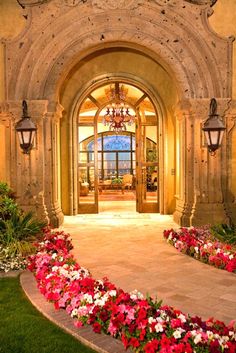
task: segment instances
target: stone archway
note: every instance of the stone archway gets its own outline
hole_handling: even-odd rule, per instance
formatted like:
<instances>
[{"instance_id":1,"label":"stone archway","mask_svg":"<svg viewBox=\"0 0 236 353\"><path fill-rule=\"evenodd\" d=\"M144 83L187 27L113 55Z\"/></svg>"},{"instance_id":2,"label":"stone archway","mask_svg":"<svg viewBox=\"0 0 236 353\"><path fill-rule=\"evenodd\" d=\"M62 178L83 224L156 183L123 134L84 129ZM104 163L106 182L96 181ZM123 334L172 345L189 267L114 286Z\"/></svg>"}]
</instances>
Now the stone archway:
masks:
<instances>
[{"instance_id":1,"label":"stone archway","mask_svg":"<svg viewBox=\"0 0 236 353\"><path fill-rule=\"evenodd\" d=\"M209 160L206 149L201 142L201 132L200 125L207 115L210 97L218 98L220 114L227 113L230 120L232 113L230 109L232 70L231 56L232 48L232 39L219 38L208 26L208 17L211 13L211 1L190 1L178 0L173 4L167 4L165 0L116 2L92 0L85 3L53 0L43 1L24 1L29 21L25 31L13 41L6 44L8 101L5 110L11 125L11 136L12 140L11 163L12 174L18 177L12 177L12 186L20 193L20 203L26 207L38 206L38 212L49 218L54 225L61 223L63 218L61 210L59 168L59 147L60 118L65 107L59 97L74 68L84 63L86 58L101 49L123 47L134 50L141 50L145 56L158 63L172 80L172 87L175 86L179 102L173 100L172 117L176 124L176 149L179 162L176 171L176 192L177 202L175 220L184 225L205 223L205 219L228 220L233 206L233 199L230 195L228 177L219 173L228 162L224 148L215 161ZM21 99L28 99L30 112L38 124L37 149L33 151L28 161L19 153L15 139L14 122L21 114ZM209 180L214 180L215 191L211 188ZM228 136L226 136L224 145L228 144ZM214 210L214 217L210 216Z\"/></svg>"},{"instance_id":2,"label":"stone archway","mask_svg":"<svg viewBox=\"0 0 236 353\"><path fill-rule=\"evenodd\" d=\"M70 171L68 176L63 175L62 179L63 191L63 208L66 212L71 214L76 213L77 203L75 199L72 195L76 195L76 187L77 183L75 180L76 166L76 154L73 152L76 148L76 142L77 138L75 130L79 107L82 100L95 88L112 81L121 80L142 89L151 98L158 113L160 124L161 155L160 157L162 194L161 195L161 213L173 213L174 193L174 178L166 167L168 159L167 155L164 156L164 150L169 150L169 165L173 160L172 169L175 169L174 156L174 147L175 143L174 134L175 125L172 107L178 101L177 90L172 78L167 73L158 63L145 55L140 51L126 48L121 47L99 50L85 60L83 65L72 71L62 88L62 92L60 98L61 102L67 113L62 120L62 149L68 151L68 156L75 156L64 159L62 163L65 169ZM119 62L119 71L117 71L116 62ZM68 130L69 125L69 139L66 138ZM162 87L158 88L162 81ZM149 67L149 72L145 69ZM169 135L169 144L167 137Z\"/></svg>"}]
</instances>

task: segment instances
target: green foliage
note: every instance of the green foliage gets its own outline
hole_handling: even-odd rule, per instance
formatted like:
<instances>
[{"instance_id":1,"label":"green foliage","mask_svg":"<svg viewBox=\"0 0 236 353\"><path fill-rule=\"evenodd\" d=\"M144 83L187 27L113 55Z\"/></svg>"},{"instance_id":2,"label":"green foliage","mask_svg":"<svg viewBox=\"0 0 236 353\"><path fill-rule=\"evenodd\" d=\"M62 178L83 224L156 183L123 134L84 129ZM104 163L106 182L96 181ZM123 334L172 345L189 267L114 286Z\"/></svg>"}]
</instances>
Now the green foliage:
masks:
<instances>
[{"instance_id":1,"label":"green foliage","mask_svg":"<svg viewBox=\"0 0 236 353\"><path fill-rule=\"evenodd\" d=\"M122 184L122 178L115 178L113 179L112 180L112 184Z\"/></svg>"},{"instance_id":2,"label":"green foliage","mask_svg":"<svg viewBox=\"0 0 236 353\"><path fill-rule=\"evenodd\" d=\"M31 253L33 248L31 242L36 238L34 237L42 232L42 228L46 226L45 222L35 219L32 212L29 212L25 214L20 214L17 210L11 214L11 218L4 220L0 220L0 242L3 246L8 248L10 253L13 255L19 254L24 255Z\"/></svg>"},{"instance_id":3,"label":"green foliage","mask_svg":"<svg viewBox=\"0 0 236 353\"><path fill-rule=\"evenodd\" d=\"M1 319L0 332L1 341L0 348L0 353L69 353L95 353L91 349L83 345L73 337L54 325L39 313L26 298L20 286L18 278L2 278L0 281L0 321Z\"/></svg>"},{"instance_id":4,"label":"green foliage","mask_svg":"<svg viewBox=\"0 0 236 353\"><path fill-rule=\"evenodd\" d=\"M9 186L8 187L7 183L3 182L0 182L0 196L11 196L12 192L13 193Z\"/></svg>"},{"instance_id":5,"label":"green foliage","mask_svg":"<svg viewBox=\"0 0 236 353\"><path fill-rule=\"evenodd\" d=\"M228 226L230 225L224 224L220 224L211 227L211 232L215 238L219 239L221 242L230 244L235 245L236 245L236 226L234 225Z\"/></svg>"},{"instance_id":6,"label":"green foliage","mask_svg":"<svg viewBox=\"0 0 236 353\"><path fill-rule=\"evenodd\" d=\"M0 247L7 250L8 257L25 256L33 252L34 250L32 243L36 236L42 233L42 228L47 224L39 220L35 219L32 212L24 213L17 204L15 200L16 198L14 193L11 189L6 183L0 182ZM2 256L6 253L2 252Z\"/></svg>"},{"instance_id":7,"label":"green foliage","mask_svg":"<svg viewBox=\"0 0 236 353\"><path fill-rule=\"evenodd\" d=\"M15 201L15 195L8 185L6 183L2 182L0 182L0 219L8 219L10 218L12 213L19 212L20 212L20 208L19 207Z\"/></svg>"}]
</instances>

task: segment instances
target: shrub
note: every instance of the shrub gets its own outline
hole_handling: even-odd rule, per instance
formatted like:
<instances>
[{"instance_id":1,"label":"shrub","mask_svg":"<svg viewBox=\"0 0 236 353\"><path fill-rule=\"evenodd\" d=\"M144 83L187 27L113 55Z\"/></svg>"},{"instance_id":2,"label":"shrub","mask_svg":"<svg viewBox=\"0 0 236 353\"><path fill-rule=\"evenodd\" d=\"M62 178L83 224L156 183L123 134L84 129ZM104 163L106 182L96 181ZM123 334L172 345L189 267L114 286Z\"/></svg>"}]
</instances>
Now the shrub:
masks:
<instances>
[{"instance_id":1,"label":"shrub","mask_svg":"<svg viewBox=\"0 0 236 353\"><path fill-rule=\"evenodd\" d=\"M10 218L12 213L19 212L20 212L20 208L19 207L15 201L16 197L14 193L6 183L2 182L0 182L0 219L1 219L5 220Z\"/></svg>"},{"instance_id":2,"label":"shrub","mask_svg":"<svg viewBox=\"0 0 236 353\"><path fill-rule=\"evenodd\" d=\"M39 220L34 217L33 212L24 213L15 201L16 197L14 193L6 183L0 182L0 263L1 261L0 271L2 270L7 271L11 269L25 268L25 256L34 253L35 249L33 245L33 241L42 234L42 229L46 226L46 222Z\"/></svg>"},{"instance_id":3,"label":"shrub","mask_svg":"<svg viewBox=\"0 0 236 353\"><path fill-rule=\"evenodd\" d=\"M18 255L16 254L25 255L31 253L33 248L31 244L34 239L36 235L42 234L42 228L45 227L46 223L42 221L38 220L34 218L33 212L24 213L20 214L17 210L11 214L11 218L4 220L0 220L0 244L9 249L9 253L13 255Z\"/></svg>"},{"instance_id":4,"label":"shrub","mask_svg":"<svg viewBox=\"0 0 236 353\"><path fill-rule=\"evenodd\" d=\"M236 245L236 226L234 225L220 224L211 227L211 231L214 237L220 240L221 242L229 244Z\"/></svg>"}]
</instances>

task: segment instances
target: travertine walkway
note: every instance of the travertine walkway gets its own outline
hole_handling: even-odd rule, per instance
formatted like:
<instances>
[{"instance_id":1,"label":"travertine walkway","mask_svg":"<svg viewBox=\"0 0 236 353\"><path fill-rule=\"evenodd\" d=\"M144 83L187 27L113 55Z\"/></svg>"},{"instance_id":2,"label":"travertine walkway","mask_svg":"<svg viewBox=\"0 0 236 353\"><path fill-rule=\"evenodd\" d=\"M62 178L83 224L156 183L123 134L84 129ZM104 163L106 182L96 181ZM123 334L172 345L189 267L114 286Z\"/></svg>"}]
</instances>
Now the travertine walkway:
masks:
<instances>
[{"instance_id":1,"label":"travertine walkway","mask_svg":"<svg viewBox=\"0 0 236 353\"><path fill-rule=\"evenodd\" d=\"M75 254L80 264L90 270L94 278L101 278L106 276L113 282L127 291L137 289L144 293L148 293L161 299L166 303L193 315L198 315L204 318L214 317L227 323L236 318L236 275L208 266L178 252L163 239L163 230L172 227L177 227L170 216L163 216L151 214L137 214L134 209L134 203L117 201L110 204L106 202L100 203L102 212L97 215L81 215L73 217L65 217L64 230L72 235ZM64 310L56 311L51 303L47 303L36 287L36 283L31 273L25 271L21 276L22 286L31 301L45 316L84 343L101 353L126 353L121 342L108 336L95 334L90 326L80 329L75 328L72 320Z\"/></svg>"},{"instance_id":2,"label":"travertine walkway","mask_svg":"<svg viewBox=\"0 0 236 353\"><path fill-rule=\"evenodd\" d=\"M117 285L127 291L136 290L156 296L165 303L180 309L193 315L198 315L206 319L213 316L227 323L236 317L236 275L209 266L178 252L163 239L163 230L178 226L173 221L171 216L162 216L155 214L138 214L131 210L133 203L127 202L127 210L124 209L124 202L113 202L113 209L105 206L109 203L103 203L103 212L97 215L80 215L73 217L66 217L63 228L72 235L75 254L80 264L89 269L95 278L101 278L106 276Z\"/></svg>"}]
</instances>

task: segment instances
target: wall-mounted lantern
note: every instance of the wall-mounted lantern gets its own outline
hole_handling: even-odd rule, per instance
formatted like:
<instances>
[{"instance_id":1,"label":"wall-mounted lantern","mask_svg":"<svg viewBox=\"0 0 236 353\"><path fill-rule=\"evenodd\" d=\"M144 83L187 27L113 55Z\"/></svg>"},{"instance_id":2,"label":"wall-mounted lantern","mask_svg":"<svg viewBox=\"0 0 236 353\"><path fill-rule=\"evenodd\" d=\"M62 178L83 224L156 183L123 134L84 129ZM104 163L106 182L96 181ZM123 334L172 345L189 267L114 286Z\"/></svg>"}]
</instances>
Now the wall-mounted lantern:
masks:
<instances>
[{"instance_id":1,"label":"wall-mounted lantern","mask_svg":"<svg viewBox=\"0 0 236 353\"><path fill-rule=\"evenodd\" d=\"M33 121L31 119L28 115L28 111L27 102L23 99L22 105L23 115L21 120L17 122L16 127L16 131L17 131L20 143L20 147L22 148L24 154L29 154L33 146L35 135L37 128Z\"/></svg>"},{"instance_id":2,"label":"wall-mounted lantern","mask_svg":"<svg viewBox=\"0 0 236 353\"><path fill-rule=\"evenodd\" d=\"M210 110L208 119L204 122L202 129L204 132L207 143L208 149L211 155L214 155L216 150L220 147L225 129L226 129L223 122L221 118L217 113L217 103L215 98L212 98L210 104Z\"/></svg>"}]
</instances>

